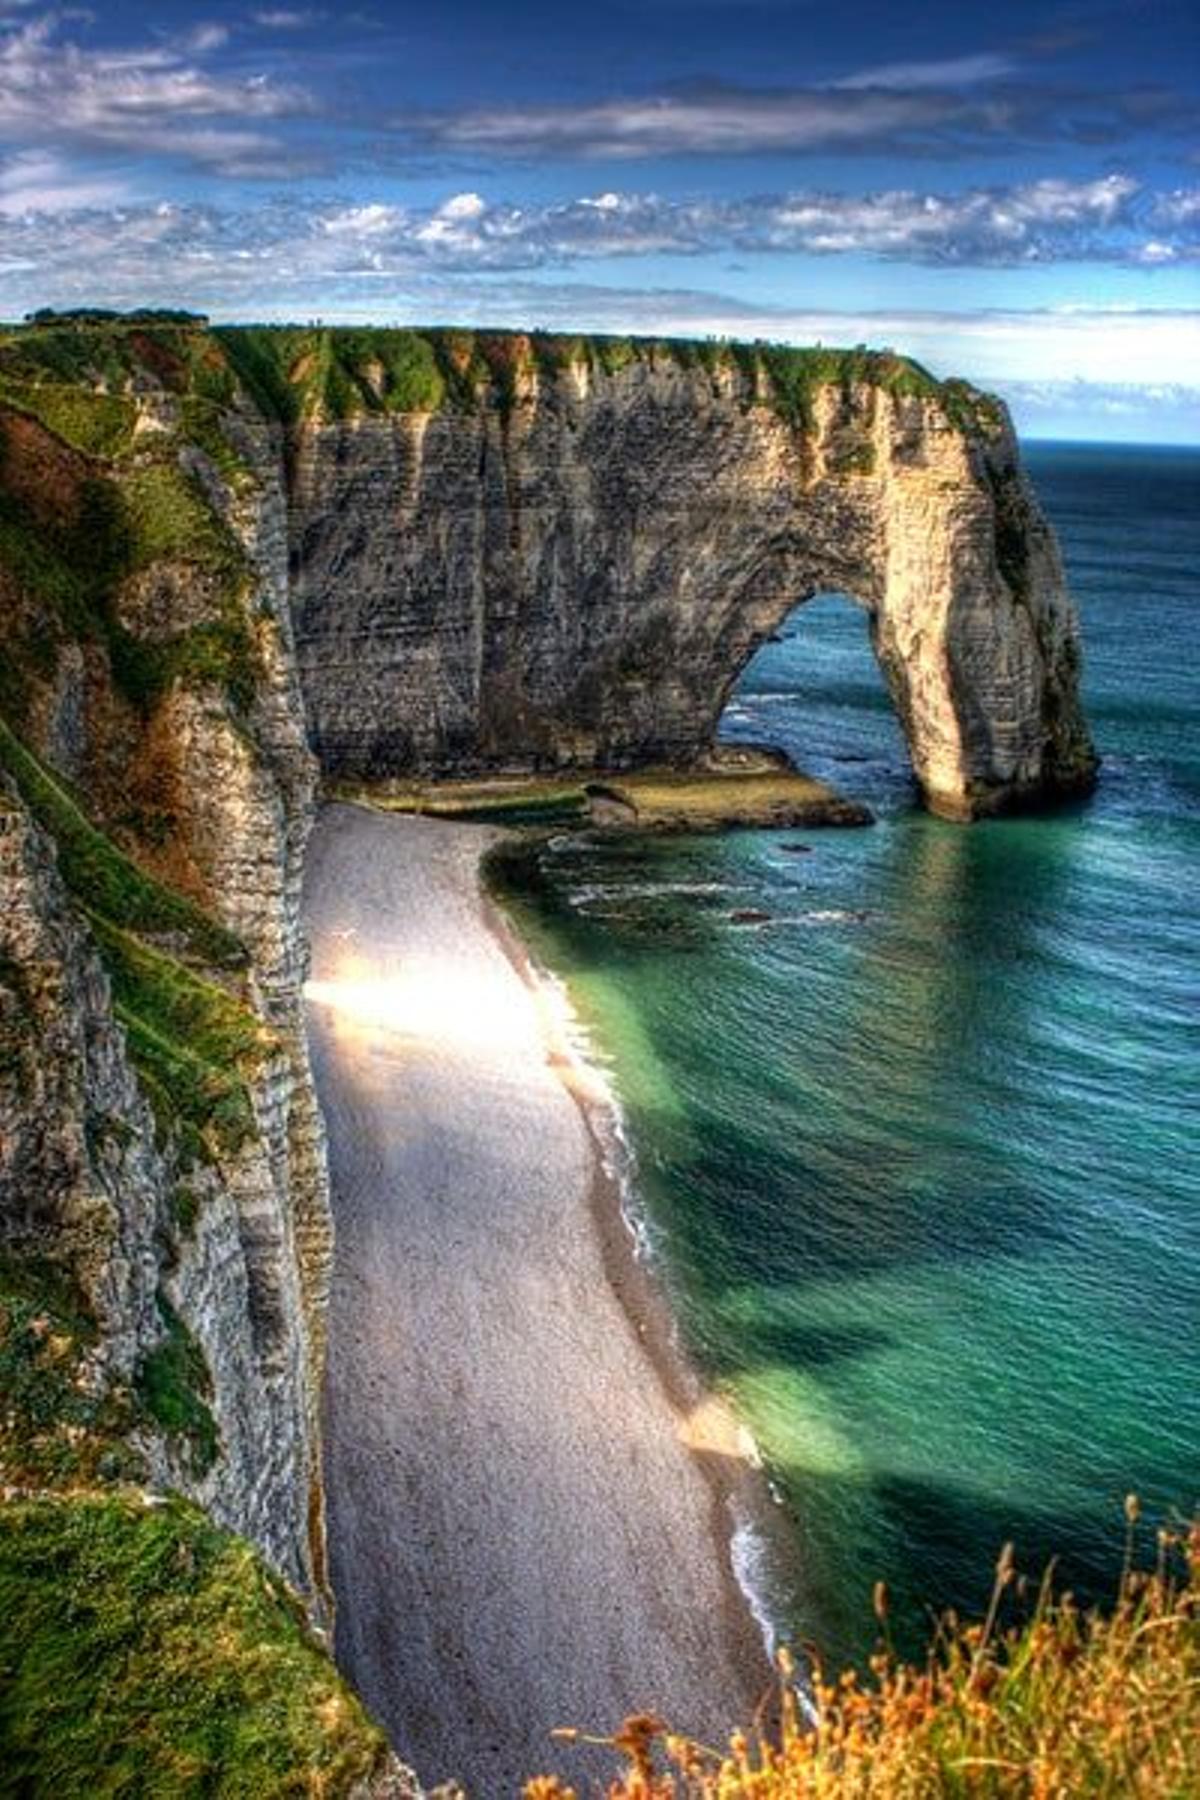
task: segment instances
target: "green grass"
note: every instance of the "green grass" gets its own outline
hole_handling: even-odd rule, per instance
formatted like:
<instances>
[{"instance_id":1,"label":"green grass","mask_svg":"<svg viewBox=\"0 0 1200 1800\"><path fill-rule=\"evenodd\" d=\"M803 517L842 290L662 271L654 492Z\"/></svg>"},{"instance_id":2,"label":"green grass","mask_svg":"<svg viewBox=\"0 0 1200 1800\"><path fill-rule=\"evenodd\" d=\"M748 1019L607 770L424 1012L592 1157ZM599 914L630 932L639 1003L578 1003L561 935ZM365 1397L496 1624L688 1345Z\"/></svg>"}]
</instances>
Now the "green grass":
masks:
<instances>
[{"instance_id":1,"label":"green grass","mask_svg":"<svg viewBox=\"0 0 1200 1800\"><path fill-rule=\"evenodd\" d=\"M65 319L16 329L0 347L0 382L122 386L139 367L138 345L152 344L176 371L179 392L211 401L218 410L230 406L240 385L264 417L289 425L308 417L343 419L357 416L474 408L489 385L504 412L511 404L515 369L526 358L549 379L568 367L584 365L597 375L614 376L638 361L667 358L688 369L737 369L750 393L763 374L771 403L799 432L811 430L814 394L821 385L872 385L892 394L934 399L956 429L993 436L1004 418L998 403L959 380L939 381L917 363L891 351L729 342L713 339L671 339L469 330L461 328L329 327L254 324L211 328L117 319L86 324ZM74 442L120 443L116 414L108 425L82 416L67 421ZM209 454L231 475L235 470L227 448L221 451L219 426L202 422ZM845 472L865 472L855 463Z\"/></svg>"},{"instance_id":2,"label":"green grass","mask_svg":"<svg viewBox=\"0 0 1200 1800\"><path fill-rule=\"evenodd\" d=\"M131 448L136 412L134 401L126 396L98 393L87 388L59 383L37 383L0 379L0 399L38 420L67 444L91 457L115 460Z\"/></svg>"},{"instance_id":3,"label":"green grass","mask_svg":"<svg viewBox=\"0 0 1200 1800\"><path fill-rule=\"evenodd\" d=\"M288 424L309 416L339 419L372 412L434 411L442 406L471 411L490 385L503 412L511 406L516 371L526 360L551 380L566 368L583 365L597 375L614 376L638 361L664 359L714 375L730 367L740 371L745 387L752 392L762 377L774 408L800 432L812 431L815 394L831 384L846 393L859 384L936 401L958 429L991 433L1003 417L996 403L961 381L940 382L915 362L894 352L697 340L475 331L448 327L415 329L242 326L218 328L215 334L255 402L266 415ZM867 452L851 453L844 472L865 474ZM365 373L372 366L384 382L372 384Z\"/></svg>"},{"instance_id":4,"label":"green grass","mask_svg":"<svg viewBox=\"0 0 1200 1800\"><path fill-rule=\"evenodd\" d=\"M55 618L58 637L104 645L118 690L142 711L148 711L175 681L220 683L240 710L249 709L261 680L261 658L245 604L252 580L243 550L193 478L177 462L177 447L167 443L151 460L82 475L77 511L38 519L9 477L10 446L0 433L0 558L23 590L40 601ZM117 602L121 584L159 562L179 563L202 571L212 586L212 618L153 643L136 635L122 623ZM39 645L9 641L12 671L3 685L3 699L13 716L23 716Z\"/></svg>"},{"instance_id":5,"label":"green grass","mask_svg":"<svg viewBox=\"0 0 1200 1800\"><path fill-rule=\"evenodd\" d=\"M176 1131L188 1161L236 1149L254 1135L256 1126L245 1077L270 1051L273 1043L253 1011L181 957L206 969L241 970L249 959L242 941L192 903L147 875L89 821L69 789L0 721L0 766L8 770L33 815L54 840L60 874L84 913L111 981L116 1014L125 1030L128 1049L163 1133ZM14 1031L12 1053L25 1055Z\"/></svg>"},{"instance_id":6,"label":"green grass","mask_svg":"<svg viewBox=\"0 0 1200 1800\"><path fill-rule=\"evenodd\" d=\"M211 1374L200 1346L165 1296L160 1293L158 1305L164 1326L164 1338L142 1361L135 1379L135 1392L146 1412L168 1437L184 1441L193 1473L202 1476L210 1470L219 1455L219 1436L209 1403L212 1393Z\"/></svg>"},{"instance_id":7,"label":"green grass","mask_svg":"<svg viewBox=\"0 0 1200 1800\"><path fill-rule=\"evenodd\" d=\"M209 1139L215 1147L232 1152L253 1137L257 1128L245 1077L270 1051L274 1043L251 1010L212 982L89 911L89 924L112 983L115 1013L125 1029L128 1046L162 1125L178 1122L187 1128L188 1147L194 1155Z\"/></svg>"},{"instance_id":8,"label":"green grass","mask_svg":"<svg viewBox=\"0 0 1200 1800\"><path fill-rule=\"evenodd\" d=\"M0 1701L0 1785L31 1800L119 1800L256 1800L285 1795L333 1800L386 1767L388 1746L306 1627L298 1602L245 1542L215 1528L197 1508L175 1499L148 1507L137 1495L12 1502L0 1507L0 1606L6 1621Z\"/></svg>"},{"instance_id":9,"label":"green grass","mask_svg":"<svg viewBox=\"0 0 1200 1800\"><path fill-rule=\"evenodd\" d=\"M121 475L120 490L125 526L128 534L127 559L130 571L138 571L161 559L196 563L234 584L245 573L244 553L193 480L174 459L136 466Z\"/></svg>"},{"instance_id":10,"label":"green grass","mask_svg":"<svg viewBox=\"0 0 1200 1800\"><path fill-rule=\"evenodd\" d=\"M120 319L88 325L61 321L17 330L0 348L0 382L31 385L125 383L138 366L137 344L153 343L177 364L180 392L213 403L214 416L193 413L184 426L234 482L246 474L220 434L219 412L231 404L239 384L263 416L289 426L306 417L344 419L371 414L426 413L445 407L471 411L490 387L503 413L511 408L516 369L527 359L546 379L579 364L602 376L614 376L638 361L669 359L686 369L738 369L748 393L764 378L770 402L800 433L812 430L814 393L822 386L872 385L892 394L934 399L956 429L993 436L1004 418L998 403L960 380L939 381L918 364L891 351L715 341L549 333L481 332L460 328L323 327L282 325L196 327L123 323ZM91 416L77 401L36 396L28 402L56 430L49 411L61 403L67 440L114 455L122 442L118 414ZM851 457L843 473L866 473L865 461Z\"/></svg>"}]
</instances>

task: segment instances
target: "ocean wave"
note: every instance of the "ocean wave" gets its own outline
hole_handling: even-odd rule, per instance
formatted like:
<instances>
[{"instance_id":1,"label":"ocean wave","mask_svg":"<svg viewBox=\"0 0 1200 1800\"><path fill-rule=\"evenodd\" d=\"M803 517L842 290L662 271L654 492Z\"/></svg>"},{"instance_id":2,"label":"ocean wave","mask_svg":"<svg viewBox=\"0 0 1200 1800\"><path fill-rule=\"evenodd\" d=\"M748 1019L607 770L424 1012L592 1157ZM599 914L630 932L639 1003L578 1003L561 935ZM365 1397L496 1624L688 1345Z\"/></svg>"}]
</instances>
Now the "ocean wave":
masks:
<instances>
[{"instance_id":1,"label":"ocean wave","mask_svg":"<svg viewBox=\"0 0 1200 1800\"><path fill-rule=\"evenodd\" d=\"M773 926L796 926L805 927L828 924L865 924L875 915L866 909L818 908L800 913L773 918L768 922Z\"/></svg>"},{"instance_id":2,"label":"ocean wave","mask_svg":"<svg viewBox=\"0 0 1200 1800\"><path fill-rule=\"evenodd\" d=\"M530 968L538 985L549 998L555 1034L579 1082L579 1091L587 1097L587 1112L597 1142L602 1168L617 1190L620 1215L631 1240L637 1261L655 1260L659 1250L658 1235L641 1202L637 1180L637 1159L621 1103L608 1072L613 1062L599 1051L591 1034L576 1012L565 980L530 957Z\"/></svg>"}]
</instances>

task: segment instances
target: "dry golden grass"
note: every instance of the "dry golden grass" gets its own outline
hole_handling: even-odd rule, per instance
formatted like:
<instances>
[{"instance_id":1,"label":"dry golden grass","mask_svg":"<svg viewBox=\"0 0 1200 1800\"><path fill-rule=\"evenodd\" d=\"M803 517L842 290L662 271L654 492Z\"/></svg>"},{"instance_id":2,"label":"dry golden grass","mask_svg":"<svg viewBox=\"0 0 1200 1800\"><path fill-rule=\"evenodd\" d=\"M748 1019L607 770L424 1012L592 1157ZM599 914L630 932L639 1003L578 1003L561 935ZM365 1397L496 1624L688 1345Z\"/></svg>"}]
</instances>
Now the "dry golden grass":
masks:
<instances>
[{"instance_id":1,"label":"dry golden grass","mask_svg":"<svg viewBox=\"0 0 1200 1800\"><path fill-rule=\"evenodd\" d=\"M817 1726L809 1725L796 1695L791 1658L782 1655L778 1725L735 1736L723 1755L672 1734L663 1722L650 1716L631 1718L609 1742L626 1757L626 1773L608 1788L609 1800L921 1800L934 1796L1066 1800L1073 1796L1182 1800L1200 1795L1200 1530L1198 1523L1186 1534L1160 1533L1154 1570L1134 1570L1130 1554L1112 1611L1082 1613L1069 1596L1055 1597L1047 1581L1026 1624L1002 1632L996 1624L1005 1592L1015 1581L1010 1549L1001 1555L989 1614L981 1624L944 1623L923 1666L903 1665L887 1649L887 1595L877 1588L876 1607L885 1639L865 1681L851 1671L830 1682L817 1671L812 1684ZM556 1777L540 1777L525 1788L525 1800L573 1800L573 1790ZM1127 1509L1131 1548L1138 1504L1131 1496Z\"/></svg>"}]
</instances>

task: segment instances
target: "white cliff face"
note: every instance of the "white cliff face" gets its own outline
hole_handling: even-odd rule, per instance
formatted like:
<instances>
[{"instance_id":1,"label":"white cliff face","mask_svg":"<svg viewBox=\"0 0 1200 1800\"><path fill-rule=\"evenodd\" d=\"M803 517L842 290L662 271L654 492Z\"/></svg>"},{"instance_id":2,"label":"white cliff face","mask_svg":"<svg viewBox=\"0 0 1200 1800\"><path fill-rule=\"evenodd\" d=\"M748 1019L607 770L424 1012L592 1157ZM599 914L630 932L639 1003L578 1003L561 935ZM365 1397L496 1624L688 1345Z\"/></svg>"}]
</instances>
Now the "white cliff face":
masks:
<instances>
[{"instance_id":1,"label":"white cliff face","mask_svg":"<svg viewBox=\"0 0 1200 1800\"><path fill-rule=\"evenodd\" d=\"M235 704L221 679L178 680L142 711L121 699L100 645L63 643L31 703L23 737L50 773L63 772L101 825L152 792L169 808L170 833L156 852L249 953L245 970L217 975L269 1035L269 1048L244 1072L254 1129L210 1144L203 1159L152 1115L89 918L60 875L53 834L42 828L19 781L5 780L0 817L0 975L0 1248L32 1262L47 1255L69 1275L97 1329L88 1378L96 1390L132 1395L131 1438L150 1484L177 1488L201 1501L217 1522L248 1536L321 1612L326 1606L318 1417L331 1234L323 1140L299 1006L306 956L298 918L302 859L313 808L315 766L305 743L288 613L286 514L280 449L265 428L242 447L256 478L228 488L207 463L199 472L211 503L242 545L247 566L238 601L253 636L254 684ZM208 624L227 602L205 570L177 562L137 572L115 595L122 623L151 643ZM202 1457L137 1399L147 1361L160 1351L173 1319L194 1350L194 1387L215 1428L215 1457ZM53 648L56 632L29 595L23 602ZM51 446L44 451L54 473L63 459ZM169 930L157 947L173 951Z\"/></svg>"},{"instance_id":2,"label":"white cliff face","mask_svg":"<svg viewBox=\"0 0 1200 1800\"><path fill-rule=\"evenodd\" d=\"M305 425L296 436L292 490L293 607L311 741L328 771L358 775L690 763L709 747L727 692L752 651L799 601L823 588L845 589L869 608L873 640L908 738L915 774L933 808L964 817L1086 786L1094 764L1077 700L1077 629L1051 533L1021 472L1010 426L1000 414L962 430L936 400L870 386L820 388L807 425L792 426L735 369L684 368L668 354L583 380L530 374L504 406L485 388L473 410Z\"/></svg>"}]
</instances>

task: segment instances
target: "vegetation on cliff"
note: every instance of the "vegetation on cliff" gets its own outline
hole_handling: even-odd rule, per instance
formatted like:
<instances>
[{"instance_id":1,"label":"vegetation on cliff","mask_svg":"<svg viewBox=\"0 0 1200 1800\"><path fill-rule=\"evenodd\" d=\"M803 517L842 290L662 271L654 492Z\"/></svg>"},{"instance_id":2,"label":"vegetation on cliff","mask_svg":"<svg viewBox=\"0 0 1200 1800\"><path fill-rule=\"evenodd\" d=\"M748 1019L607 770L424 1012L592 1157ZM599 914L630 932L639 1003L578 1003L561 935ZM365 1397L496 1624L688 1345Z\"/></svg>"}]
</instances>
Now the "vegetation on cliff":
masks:
<instances>
[{"instance_id":1,"label":"vegetation on cliff","mask_svg":"<svg viewBox=\"0 0 1200 1800\"><path fill-rule=\"evenodd\" d=\"M877 1588L875 1604L885 1638L867 1679L852 1671L814 1682L815 1728L798 1704L791 1658L782 1655L779 1721L735 1736L724 1753L675 1735L651 1714L629 1719L610 1742L626 1757L627 1773L608 1788L608 1800L949 1800L1126 1800L1179 1800L1200 1790L1200 1523L1189 1532L1159 1531L1156 1566L1146 1571L1126 1565L1113 1609L1083 1614L1068 1595L1055 1596L1047 1577L1029 1617L1005 1630L998 1624L1008 1593L1017 1587L1010 1546L1000 1556L991 1606L981 1624L946 1619L923 1665L904 1664L892 1655L887 1636L887 1595ZM574 1800L574 1791L558 1777L541 1777L525 1787L526 1800ZM1138 1503L1127 1501L1131 1547ZM569 1741L582 1735L566 1729L557 1735Z\"/></svg>"},{"instance_id":2,"label":"vegetation on cliff","mask_svg":"<svg viewBox=\"0 0 1200 1800\"><path fill-rule=\"evenodd\" d=\"M344 1795L389 1767L387 1742L345 1686L295 1598L245 1542L215 1528L197 1508L182 1501L117 1493L27 1499L0 1507L0 1607L6 1620L0 1700L0 1790L38 1800L127 1795L244 1797Z\"/></svg>"},{"instance_id":3,"label":"vegetation on cliff","mask_svg":"<svg viewBox=\"0 0 1200 1800\"><path fill-rule=\"evenodd\" d=\"M270 1051L271 1043L253 1012L209 977L209 970L239 970L246 962L246 950L237 938L193 903L151 877L89 820L67 784L15 737L0 716L0 767L10 775L27 807L55 844L60 875L87 917L93 938L112 982L116 1013L125 1028L128 1048L163 1127L180 1131L189 1155L205 1156L211 1146L234 1147L255 1129L243 1073Z\"/></svg>"},{"instance_id":4,"label":"vegetation on cliff","mask_svg":"<svg viewBox=\"0 0 1200 1800\"><path fill-rule=\"evenodd\" d=\"M128 1384L87 1375L100 1333L96 1322L67 1271L48 1258L0 1256L0 1482L13 1488L58 1487L101 1481L138 1480L144 1473L144 1461L130 1441L139 1411Z\"/></svg>"},{"instance_id":5,"label":"vegetation on cliff","mask_svg":"<svg viewBox=\"0 0 1200 1800\"><path fill-rule=\"evenodd\" d=\"M503 413L512 409L521 392L570 372L593 382L640 365L671 364L730 387L747 404L768 403L800 432L813 430L816 393L825 386L848 396L857 388L933 401L959 430L992 434L1004 418L998 403L961 380L940 381L918 363L893 351L718 340L477 330L445 326L425 328L255 324L207 327L201 318L39 314L0 342L0 397L27 408L75 446L94 454L117 455L128 449L136 415L128 394L147 372L190 408L191 436L218 459L232 454L220 428L220 411L234 405L240 389L264 418L289 426L303 419L435 412L445 406L471 410L489 394ZM868 472L862 450L844 472ZM80 390L91 388L95 396L85 405Z\"/></svg>"},{"instance_id":6,"label":"vegetation on cliff","mask_svg":"<svg viewBox=\"0 0 1200 1800\"><path fill-rule=\"evenodd\" d=\"M210 1333L214 1290L238 1305L238 1266L205 1271L238 1230L227 1200L205 1230L200 1214L221 1195L223 1168L257 1127L250 1084L279 1045L261 1019L246 945L216 918L196 842L206 818L190 787L208 744L261 747L261 583L239 541L237 506L253 480L225 426L242 389L220 346L186 321L51 320L0 337L0 829L11 852L18 902L0 921L0 1104L17 1126L17 1158L1 1157L5 1201L0 1260L0 1602L7 1618L0 1654L0 1792L26 1795L348 1793L388 1763L387 1748L305 1624L302 1605L247 1547L181 1501L141 1493L150 1478L204 1489L228 1477L219 1460L240 1429ZM153 1114L158 1153L139 1141L148 1116L132 1095L120 1060L121 1039ZM59 1118L52 1100L67 1088L78 1111ZM89 944L107 974L110 999L96 979ZM31 821L53 848L56 880ZM48 1051L68 1065L47 1080ZM222 1503L237 1516L237 1496L221 1485Z\"/></svg>"}]
</instances>

